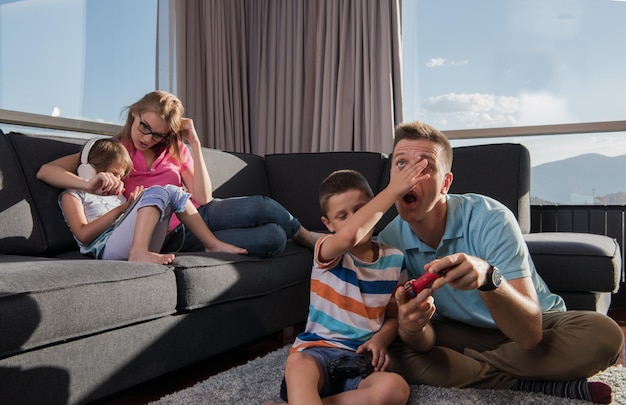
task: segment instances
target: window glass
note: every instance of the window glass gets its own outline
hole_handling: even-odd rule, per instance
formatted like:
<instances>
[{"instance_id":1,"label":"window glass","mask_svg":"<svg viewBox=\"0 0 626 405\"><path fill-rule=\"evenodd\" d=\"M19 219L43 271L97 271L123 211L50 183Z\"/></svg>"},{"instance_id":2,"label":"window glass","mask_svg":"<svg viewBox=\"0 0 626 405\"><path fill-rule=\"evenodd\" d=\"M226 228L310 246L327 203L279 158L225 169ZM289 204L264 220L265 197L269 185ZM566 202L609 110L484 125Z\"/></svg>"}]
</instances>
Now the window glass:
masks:
<instances>
[{"instance_id":1,"label":"window glass","mask_svg":"<svg viewBox=\"0 0 626 405\"><path fill-rule=\"evenodd\" d=\"M442 129L457 129L538 125L623 120L626 101L626 54L623 43L626 33L626 2L607 0L411 0L403 2L403 72L404 120L422 120Z\"/></svg>"},{"instance_id":2,"label":"window glass","mask_svg":"<svg viewBox=\"0 0 626 405\"><path fill-rule=\"evenodd\" d=\"M595 133L593 134L579 134L470 139L466 140L451 140L452 147L481 144L510 142L522 144L528 148L531 156L531 205L626 205L626 177L619 174L626 172L626 133Z\"/></svg>"},{"instance_id":3,"label":"window glass","mask_svg":"<svg viewBox=\"0 0 626 405\"><path fill-rule=\"evenodd\" d=\"M155 88L157 0L24 0L18 1L0 0L0 109L118 124L123 121L122 109Z\"/></svg>"},{"instance_id":4,"label":"window glass","mask_svg":"<svg viewBox=\"0 0 626 405\"><path fill-rule=\"evenodd\" d=\"M403 2L403 98L405 121L422 120L443 131L468 129L582 123L623 120L626 102L626 52L622 43L626 33L626 2L611 0L436 0L410 0ZM452 140L453 146L502 142L523 143L531 153L531 199L533 204L626 204L626 183L610 173L626 173L626 134L622 132Z\"/></svg>"}]
</instances>

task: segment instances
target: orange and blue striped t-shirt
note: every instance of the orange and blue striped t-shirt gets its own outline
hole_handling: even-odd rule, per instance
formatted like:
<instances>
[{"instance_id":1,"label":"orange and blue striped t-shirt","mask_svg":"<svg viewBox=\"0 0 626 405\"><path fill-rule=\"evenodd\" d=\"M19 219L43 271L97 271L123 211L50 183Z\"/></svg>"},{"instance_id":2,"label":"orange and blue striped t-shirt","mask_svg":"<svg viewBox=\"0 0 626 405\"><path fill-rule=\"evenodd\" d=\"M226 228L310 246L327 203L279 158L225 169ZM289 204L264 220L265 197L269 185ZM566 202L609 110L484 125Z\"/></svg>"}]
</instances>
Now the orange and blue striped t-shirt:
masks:
<instances>
[{"instance_id":1,"label":"orange and blue striped t-shirt","mask_svg":"<svg viewBox=\"0 0 626 405\"><path fill-rule=\"evenodd\" d=\"M362 262L348 252L328 263L318 263L319 248L326 237L322 237L318 242L315 249L315 261L312 269L309 313L305 331L298 335L290 351L298 351L308 347L329 347L340 348L354 351L380 329L385 318L385 311L397 286L405 281L407 277L404 268L404 257L401 251L388 245L378 243L379 252L378 259L372 263Z\"/></svg>"}]
</instances>

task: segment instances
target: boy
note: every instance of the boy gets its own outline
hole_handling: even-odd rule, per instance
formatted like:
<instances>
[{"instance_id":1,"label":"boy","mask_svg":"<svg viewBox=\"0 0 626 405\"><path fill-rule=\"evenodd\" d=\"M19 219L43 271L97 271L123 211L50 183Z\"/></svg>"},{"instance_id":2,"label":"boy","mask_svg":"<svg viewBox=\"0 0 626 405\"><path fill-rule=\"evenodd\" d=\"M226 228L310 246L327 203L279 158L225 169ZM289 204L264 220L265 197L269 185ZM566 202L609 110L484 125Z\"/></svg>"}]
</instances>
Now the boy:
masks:
<instances>
[{"instance_id":1,"label":"boy","mask_svg":"<svg viewBox=\"0 0 626 405\"><path fill-rule=\"evenodd\" d=\"M409 394L409 387L405 380L397 374L385 371L390 365L387 347L397 335L396 308L392 296L395 289L406 277L403 267L403 255L395 248L377 243L372 238L374 227L388 209L428 175L422 173L427 163L423 161L405 167L392 177L389 186L374 198L367 180L360 173L350 170L336 171L326 178L320 186L320 201L322 221L331 233L320 238L316 244L311 284L311 298L306 330L296 338L287 361L281 396L291 404L337 403L382 404L406 404Z\"/></svg>"}]
</instances>

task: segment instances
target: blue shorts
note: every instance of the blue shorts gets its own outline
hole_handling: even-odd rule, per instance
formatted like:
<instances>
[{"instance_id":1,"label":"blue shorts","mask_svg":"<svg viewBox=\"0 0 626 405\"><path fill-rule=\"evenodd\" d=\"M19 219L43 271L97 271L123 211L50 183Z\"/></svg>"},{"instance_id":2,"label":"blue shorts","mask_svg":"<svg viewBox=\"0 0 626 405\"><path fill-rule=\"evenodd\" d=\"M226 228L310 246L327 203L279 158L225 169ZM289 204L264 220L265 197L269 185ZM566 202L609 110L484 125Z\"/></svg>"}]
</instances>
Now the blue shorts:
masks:
<instances>
[{"instance_id":1,"label":"blue shorts","mask_svg":"<svg viewBox=\"0 0 626 405\"><path fill-rule=\"evenodd\" d=\"M352 351L337 348L317 347L311 347L300 351L314 358L321 368L323 375L323 385L319 392L321 398L327 397L351 390L357 389L359 384L364 379L360 376L349 377L331 380L328 371L327 364L332 361L344 356L354 357L361 356ZM281 390L280 395L283 400L287 401L287 389L284 377L281 384Z\"/></svg>"}]
</instances>

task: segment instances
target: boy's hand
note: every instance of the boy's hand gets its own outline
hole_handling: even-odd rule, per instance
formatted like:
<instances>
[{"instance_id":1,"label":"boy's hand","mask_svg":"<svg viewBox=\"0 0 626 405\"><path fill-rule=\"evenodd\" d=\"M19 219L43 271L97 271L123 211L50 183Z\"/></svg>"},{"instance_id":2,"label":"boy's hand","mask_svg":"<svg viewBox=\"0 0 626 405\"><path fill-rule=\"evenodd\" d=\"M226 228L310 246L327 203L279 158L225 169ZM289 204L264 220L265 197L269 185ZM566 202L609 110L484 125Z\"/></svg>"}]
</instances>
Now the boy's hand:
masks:
<instances>
[{"instance_id":1,"label":"boy's hand","mask_svg":"<svg viewBox=\"0 0 626 405\"><path fill-rule=\"evenodd\" d=\"M372 356L372 365L375 371L383 371L387 369L391 364L391 360L388 354L386 346L378 344L374 338L372 338L358 347L356 351L357 354L362 354L366 352L370 352Z\"/></svg>"},{"instance_id":2,"label":"boy's hand","mask_svg":"<svg viewBox=\"0 0 626 405\"><path fill-rule=\"evenodd\" d=\"M423 159L419 161L410 163L398 170L391 170L390 182L387 187L395 193L398 199L403 197L407 193L413 189L418 183L429 178L430 174L423 174L423 172L426 168L428 164L427 160Z\"/></svg>"}]
</instances>

